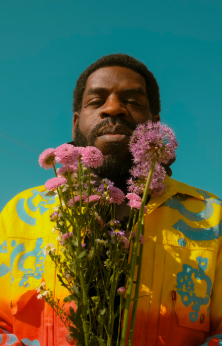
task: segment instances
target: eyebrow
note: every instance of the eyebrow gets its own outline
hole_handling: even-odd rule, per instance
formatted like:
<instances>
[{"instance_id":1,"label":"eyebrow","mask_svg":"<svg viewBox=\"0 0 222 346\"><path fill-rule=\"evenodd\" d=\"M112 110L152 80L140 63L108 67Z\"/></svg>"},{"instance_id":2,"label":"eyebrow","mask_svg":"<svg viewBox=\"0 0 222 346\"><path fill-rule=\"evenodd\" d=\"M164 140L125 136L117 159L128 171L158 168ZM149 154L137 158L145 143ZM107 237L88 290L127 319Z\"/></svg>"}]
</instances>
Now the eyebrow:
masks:
<instances>
[{"instance_id":1,"label":"eyebrow","mask_svg":"<svg viewBox=\"0 0 222 346\"><path fill-rule=\"evenodd\" d=\"M142 95L147 97L146 93L143 89L142 87L137 87L139 88L122 89L118 92L120 93L127 94L133 94L131 93ZM97 95L103 93L108 92L108 89L101 87L94 87L96 88L91 88L87 90L86 96L91 95Z\"/></svg>"}]
</instances>

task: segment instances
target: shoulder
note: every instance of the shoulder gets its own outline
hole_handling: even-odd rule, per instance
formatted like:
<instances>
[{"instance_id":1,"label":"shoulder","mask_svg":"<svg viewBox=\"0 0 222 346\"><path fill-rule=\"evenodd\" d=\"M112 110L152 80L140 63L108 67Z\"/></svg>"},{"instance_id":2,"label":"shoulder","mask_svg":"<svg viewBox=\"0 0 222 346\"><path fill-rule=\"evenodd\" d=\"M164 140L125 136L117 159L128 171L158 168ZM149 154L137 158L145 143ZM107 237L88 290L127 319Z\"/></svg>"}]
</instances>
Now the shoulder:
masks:
<instances>
[{"instance_id":1,"label":"shoulder","mask_svg":"<svg viewBox=\"0 0 222 346\"><path fill-rule=\"evenodd\" d=\"M26 190L18 194L10 201L7 204L1 213L1 228L7 228L8 235L16 234L18 235L27 237L27 235L34 236L41 231L43 233L43 225L49 224L49 215L52 211L52 208L56 206L56 200L54 192L48 192L43 185L35 187Z\"/></svg>"},{"instance_id":2,"label":"shoulder","mask_svg":"<svg viewBox=\"0 0 222 346\"><path fill-rule=\"evenodd\" d=\"M2 212L3 213L4 213L6 209L8 211L15 208L18 204L19 202L21 205L21 201L27 200L31 198L33 200L38 198L40 200L44 200L50 202L50 200L54 199L54 194L51 194L46 190L44 185L40 185L32 188L30 188L19 193L15 196L7 203Z\"/></svg>"},{"instance_id":3,"label":"shoulder","mask_svg":"<svg viewBox=\"0 0 222 346\"><path fill-rule=\"evenodd\" d=\"M170 187L172 189L176 190L177 193L179 193L191 196L192 197L202 200L213 199L222 202L220 198L216 195L208 191L203 190L203 189L191 186L182 182L180 182L174 179L167 177L166 181L166 185Z\"/></svg>"}]
</instances>

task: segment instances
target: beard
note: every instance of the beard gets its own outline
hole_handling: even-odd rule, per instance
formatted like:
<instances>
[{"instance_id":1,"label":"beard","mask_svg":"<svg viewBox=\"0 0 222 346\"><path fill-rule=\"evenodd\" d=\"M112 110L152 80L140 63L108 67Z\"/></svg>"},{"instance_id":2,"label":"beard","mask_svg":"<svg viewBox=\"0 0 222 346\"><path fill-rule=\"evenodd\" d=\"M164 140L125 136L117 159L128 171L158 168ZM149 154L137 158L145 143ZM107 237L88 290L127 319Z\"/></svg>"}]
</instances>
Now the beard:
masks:
<instances>
[{"instance_id":1,"label":"beard","mask_svg":"<svg viewBox=\"0 0 222 346\"><path fill-rule=\"evenodd\" d=\"M123 144L118 142L106 142L106 150L109 154L107 158L105 155L103 165L93 170L98 175L103 178L107 178L115 182L116 185L123 185L130 175L129 171L133 164L133 157L129 150L122 155L123 149ZM129 128L133 131L135 128L135 126L120 117L116 116L116 117L106 119L101 123L95 126L92 131L88 139L85 136L81 131L79 127L79 120L75 129L75 138L74 143L76 146L80 146L84 147L89 146L95 146L95 142L98 135L98 131L103 127L112 124L112 125L121 124Z\"/></svg>"}]
</instances>

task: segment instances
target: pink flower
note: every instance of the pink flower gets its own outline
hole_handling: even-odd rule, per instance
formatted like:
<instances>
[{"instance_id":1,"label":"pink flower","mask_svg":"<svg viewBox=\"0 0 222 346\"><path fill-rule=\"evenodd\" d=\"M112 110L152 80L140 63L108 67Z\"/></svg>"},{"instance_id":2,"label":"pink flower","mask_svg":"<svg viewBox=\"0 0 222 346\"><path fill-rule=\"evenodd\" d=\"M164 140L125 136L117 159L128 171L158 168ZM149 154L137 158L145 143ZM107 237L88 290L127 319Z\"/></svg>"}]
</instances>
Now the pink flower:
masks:
<instances>
[{"instance_id":1,"label":"pink flower","mask_svg":"<svg viewBox=\"0 0 222 346\"><path fill-rule=\"evenodd\" d=\"M117 236L117 238L119 241L120 242L123 244L123 248L128 249L130 244L129 240L124 236L120 237Z\"/></svg>"},{"instance_id":2,"label":"pink flower","mask_svg":"<svg viewBox=\"0 0 222 346\"><path fill-rule=\"evenodd\" d=\"M70 174L74 173L78 171L78 167L74 165L70 165L70 166L63 166L57 170L57 175L59 176L63 176L67 177L68 173L68 167L69 167Z\"/></svg>"},{"instance_id":3,"label":"pink flower","mask_svg":"<svg viewBox=\"0 0 222 346\"><path fill-rule=\"evenodd\" d=\"M90 202L94 203L98 201L99 199L100 201L101 196L97 195L92 195L90 196L89 197L89 203L92 203Z\"/></svg>"},{"instance_id":4,"label":"pink flower","mask_svg":"<svg viewBox=\"0 0 222 346\"><path fill-rule=\"evenodd\" d=\"M44 150L40 156L39 157L39 162L40 166L46 169L53 168L53 164L56 165L55 156L55 149L51 148Z\"/></svg>"},{"instance_id":5,"label":"pink flower","mask_svg":"<svg viewBox=\"0 0 222 346\"><path fill-rule=\"evenodd\" d=\"M78 149L79 155L81 155L82 156L85 151L86 148L84 147L76 147L77 151Z\"/></svg>"},{"instance_id":6,"label":"pink flower","mask_svg":"<svg viewBox=\"0 0 222 346\"><path fill-rule=\"evenodd\" d=\"M80 196L78 195L79 196L74 196L74 201L75 203L80 201ZM70 199L68 203L69 208L70 207L73 207L73 199ZM82 202L85 203L87 202L87 197L84 195L82 195Z\"/></svg>"},{"instance_id":7,"label":"pink flower","mask_svg":"<svg viewBox=\"0 0 222 346\"><path fill-rule=\"evenodd\" d=\"M115 203L120 204L124 201L125 197L124 193L118 188L111 185L109 187L109 192L110 198L109 203Z\"/></svg>"},{"instance_id":8,"label":"pink flower","mask_svg":"<svg viewBox=\"0 0 222 346\"><path fill-rule=\"evenodd\" d=\"M123 295L125 293L126 289L124 287L120 287L117 289L117 293L120 295Z\"/></svg>"},{"instance_id":9,"label":"pink flower","mask_svg":"<svg viewBox=\"0 0 222 346\"><path fill-rule=\"evenodd\" d=\"M56 155L56 159L60 164L67 165L71 165L76 161L78 160L79 154L78 150L72 145L70 144L63 144L58 147L57 147L55 151Z\"/></svg>"},{"instance_id":10,"label":"pink flower","mask_svg":"<svg viewBox=\"0 0 222 346\"><path fill-rule=\"evenodd\" d=\"M54 177L56 178L52 178L48 180L45 184L45 188L49 190L50 191L54 190L63 185L67 183L67 179L63 177Z\"/></svg>"},{"instance_id":11,"label":"pink flower","mask_svg":"<svg viewBox=\"0 0 222 346\"><path fill-rule=\"evenodd\" d=\"M146 243L145 242L145 237L141 234L140 233L139 242L142 244Z\"/></svg>"},{"instance_id":12,"label":"pink flower","mask_svg":"<svg viewBox=\"0 0 222 346\"><path fill-rule=\"evenodd\" d=\"M127 204L128 205L132 208L140 209L142 201L141 197L134 193L128 193L126 196L127 199L128 197L129 201Z\"/></svg>"},{"instance_id":13,"label":"pink flower","mask_svg":"<svg viewBox=\"0 0 222 346\"><path fill-rule=\"evenodd\" d=\"M139 239L139 243L144 244L145 242L145 237L141 234L140 233ZM136 232L132 232L131 240L132 238L133 240L136 236Z\"/></svg>"},{"instance_id":14,"label":"pink flower","mask_svg":"<svg viewBox=\"0 0 222 346\"><path fill-rule=\"evenodd\" d=\"M126 196L127 199L131 200L135 200L141 202L142 200L140 196L134 193L128 193Z\"/></svg>"},{"instance_id":15,"label":"pink flower","mask_svg":"<svg viewBox=\"0 0 222 346\"><path fill-rule=\"evenodd\" d=\"M82 159L84 163L86 163L89 167L96 168L100 166L102 166L104 159L101 151L95 147L89 146L87 147L86 147L82 155Z\"/></svg>"},{"instance_id":16,"label":"pink flower","mask_svg":"<svg viewBox=\"0 0 222 346\"><path fill-rule=\"evenodd\" d=\"M63 234L62 235L63 240L64 239L68 239L68 237L67 233ZM73 236L73 232L69 232L69 237L72 237Z\"/></svg>"}]
</instances>

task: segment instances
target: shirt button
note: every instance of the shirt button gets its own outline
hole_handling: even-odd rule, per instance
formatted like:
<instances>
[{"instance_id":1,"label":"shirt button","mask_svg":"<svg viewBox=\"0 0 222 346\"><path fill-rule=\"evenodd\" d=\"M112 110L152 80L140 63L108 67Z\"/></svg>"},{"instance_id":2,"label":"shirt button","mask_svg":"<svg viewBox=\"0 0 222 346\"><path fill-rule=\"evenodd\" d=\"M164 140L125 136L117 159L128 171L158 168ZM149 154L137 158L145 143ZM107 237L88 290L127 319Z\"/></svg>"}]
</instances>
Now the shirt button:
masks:
<instances>
[{"instance_id":1,"label":"shirt button","mask_svg":"<svg viewBox=\"0 0 222 346\"><path fill-rule=\"evenodd\" d=\"M203 314L201 314L200 319L200 323L203 324L205 319L205 315Z\"/></svg>"}]
</instances>

